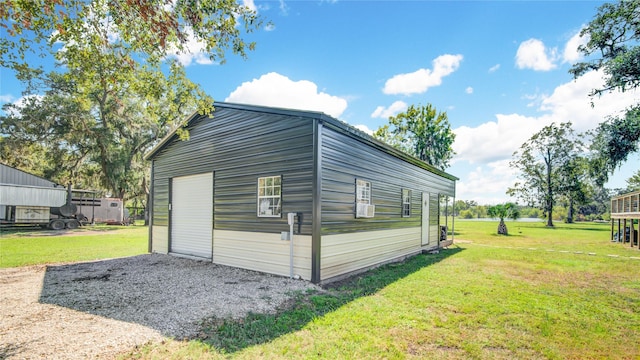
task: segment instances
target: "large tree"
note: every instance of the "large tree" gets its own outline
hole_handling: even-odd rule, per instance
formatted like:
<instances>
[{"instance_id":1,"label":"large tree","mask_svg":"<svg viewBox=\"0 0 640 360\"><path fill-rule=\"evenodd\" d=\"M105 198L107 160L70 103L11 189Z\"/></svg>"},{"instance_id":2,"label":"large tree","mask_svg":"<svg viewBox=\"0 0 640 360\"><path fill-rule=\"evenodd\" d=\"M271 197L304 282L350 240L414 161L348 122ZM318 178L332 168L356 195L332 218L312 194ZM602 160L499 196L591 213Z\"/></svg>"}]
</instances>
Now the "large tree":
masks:
<instances>
[{"instance_id":1,"label":"large tree","mask_svg":"<svg viewBox=\"0 0 640 360\"><path fill-rule=\"evenodd\" d=\"M507 193L512 196L517 196L531 206L539 207L545 212L547 219L547 226L553 227L553 208L560 196L567 194L567 183L568 177L566 172L571 163L578 157L580 145L571 127L571 123L562 123L558 125L554 123L545 127L535 134L514 153L510 166L519 171L519 180L513 187L508 189Z\"/></svg>"},{"instance_id":2,"label":"large tree","mask_svg":"<svg viewBox=\"0 0 640 360\"><path fill-rule=\"evenodd\" d=\"M593 191L593 187L588 178L588 166L586 158L576 155L568 160L558 171L558 176L560 185L559 188L560 197L564 202L567 208L567 214L566 223L573 223L577 207L587 203Z\"/></svg>"},{"instance_id":3,"label":"large tree","mask_svg":"<svg viewBox=\"0 0 640 360\"><path fill-rule=\"evenodd\" d=\"M602 87L593 89L591 96L598 96L604 93L614 91L628 91L640 87L640 0L623 0L602 5L593 19L581 32L581 36L586 37L589 42L577 48L588 60L574 64L570 71L576 78L590 71L602 71L604 75L604 83ZM623 116L619 117L612 116L605 120L594 132L594 140L591 146L594 155L591 163L593 175L599 185L604 184L612 172L627 160L628 156L640 149L640 103L629 107Z\"/></svg>"},{"instance_id":4,"label":"large tree","mask_svg":"<svg viewBox=\"0 0 640 360\"><path fill-rule=\"evenodd\" d=\"M444 170L449 166L449 162L455 153L452 148L455 137L450 125L446 112L438 112L430 103L425 106L416 106L412 105L404 112L389 118L389 124L381 127L375 132L374 136L401 150L426 162L439 169Z\"/></svg>"},{"instance_id":5,"label":"large tree","mask_svg":"<svg viewBox=\"0 0 640 360\"><path fill-rule=\"evenodd\" d=\"M187 114L197 109L196 96L211 104L207 96L201 93L196 86L187 79L181 67L173 65L169 76L137 64L127 72L117 66L110 66L94 56L94 60L81 67L86 81L56 72L49 73L44 80L47 88L43 95L29 98L28 104L4 106L9 115L1 117L0 133L8 135L7 143L15 142L14 148L31 147L34 151L30 154L24 154L31 158L45 157L54 166L49 172L49 177L64 183L71 182L76 186L103 189L113 196L123 198L142 194L147 164L143 162L142 155L160 138L179 123ZM95 174L100 174L97 180Z\"/></svg>"},{"instance_id":6,"label":"large tree","mask_svg":"<svg viewBox=\"0 0 640 360\"><path fill-rule=\"evenodd\" d=\"M2 66L12 68L25 84L25 103L6 106L0 130L7 138L3 139L1 151L25 155L29 160L43 156L55 165L49 170L54 180L102 188L114 196L124 197L139 195L145 191L145 174L147 167L141 156L161 137L178 125L192 111L207 113L212 110L212 100L194 83L187 78L183 66L169 57L172 53L189 51L189 46L196 42L211 60L223 62L226 49L242 56L255 45L243 42L239 25L251 32L259 23L254 11L233 1L219 0L163 0L149 1L127 0L38 0L10 0L0 3L0 24L10 36L0 40L0 59ZM48 72L29 61L36 55L51 61Z\"/></svg>"}]
</instances>

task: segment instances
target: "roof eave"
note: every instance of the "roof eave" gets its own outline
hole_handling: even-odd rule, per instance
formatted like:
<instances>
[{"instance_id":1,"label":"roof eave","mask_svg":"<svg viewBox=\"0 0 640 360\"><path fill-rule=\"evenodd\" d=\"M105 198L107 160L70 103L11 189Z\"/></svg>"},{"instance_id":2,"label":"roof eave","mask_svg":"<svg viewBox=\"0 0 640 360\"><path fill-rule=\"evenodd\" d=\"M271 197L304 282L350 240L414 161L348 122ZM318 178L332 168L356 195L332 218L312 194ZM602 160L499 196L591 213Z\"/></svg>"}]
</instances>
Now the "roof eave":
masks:
<instances>
[{"instance_id":1,"label":"roof eave","mask_svg":"<svg viewBox=\"0 0 640 360\"><path fill-rule=\"evenodd\" d=\"M334 127L373 146L378 149L428 171L453 181L460 180L455 176L447 173L421 160L403 152L377 139L372 136L322 112L300 110L244 104L219 102L214 102L214 109L211 114L214 114L216 108L226 108L249 111L264 112L293 116L297 116L315 119L325 123L330 124ZM145 160L150 160L174 138L179 128L187 126L195 119L201 115L196 111L184 121L182 125L177 127L160 141L152 150L144 156Z\"/></svg>"}]
</instances>

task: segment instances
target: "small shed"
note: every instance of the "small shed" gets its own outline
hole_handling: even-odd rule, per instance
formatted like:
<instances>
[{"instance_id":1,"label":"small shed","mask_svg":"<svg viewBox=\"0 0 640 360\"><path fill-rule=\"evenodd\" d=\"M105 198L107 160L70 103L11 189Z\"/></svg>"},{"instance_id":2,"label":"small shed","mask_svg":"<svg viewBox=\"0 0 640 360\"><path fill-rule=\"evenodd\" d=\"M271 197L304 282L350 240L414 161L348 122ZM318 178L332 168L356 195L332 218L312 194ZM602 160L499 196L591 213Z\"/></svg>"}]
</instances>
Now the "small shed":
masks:
<instances>
[{"instance_id":1,"label":"small shed","mask_svg":"<svg viewBox=\"0 0 640 360\"><path fill-rule=\"evenodd\" d=\"M25 222L49 222L49 207L57 207L65 204L67 191L65 187L43 178L0 163L0 224L9 224Z\"/></svg>"},{"instance_id":2,"label":"small shed","mask_svg":"<svg viewBox=\"0 0 640 360\"><path fill-rule=\"evenodd\" d=\"M212 116L193 115L185 121L190 139L181 141L175 132L167 136L145 157L151 161L151 178L149 251L208 259L215 263L286 276L295 275L315 283L326 283L389 262L400 260L422 252L438 249L446 241L450 245L444 221L452 234L453 219L444 220L439 213L443 199L453 203L457 178L387 145L348 125L323 113L228 103L216 103ZM289 225L289 213L293 216L293 225ZM293 236L286 233L292 226Z\"/></svg>"}]
</instances>

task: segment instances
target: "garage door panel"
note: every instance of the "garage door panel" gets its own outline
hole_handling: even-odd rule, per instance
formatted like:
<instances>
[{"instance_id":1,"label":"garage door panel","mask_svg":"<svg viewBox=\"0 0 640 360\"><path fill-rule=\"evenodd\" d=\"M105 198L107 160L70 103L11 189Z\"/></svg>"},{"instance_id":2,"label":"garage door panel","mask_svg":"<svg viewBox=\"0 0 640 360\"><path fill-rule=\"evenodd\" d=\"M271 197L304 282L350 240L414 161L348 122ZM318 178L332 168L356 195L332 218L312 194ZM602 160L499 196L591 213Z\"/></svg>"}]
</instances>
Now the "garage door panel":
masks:
<instances>
[{"instance_id":1,"label":"garage door panel","mask_svg":"<svg viewBox=\"0 0 640 360\"><path fill-rule=\"evenodd\" d=\"M208 258L212 258L212 229L213 207L213 173L203 174L173 178L172 188L171 217L171 252L179 254Z\"/></svg>"}]
</instances>

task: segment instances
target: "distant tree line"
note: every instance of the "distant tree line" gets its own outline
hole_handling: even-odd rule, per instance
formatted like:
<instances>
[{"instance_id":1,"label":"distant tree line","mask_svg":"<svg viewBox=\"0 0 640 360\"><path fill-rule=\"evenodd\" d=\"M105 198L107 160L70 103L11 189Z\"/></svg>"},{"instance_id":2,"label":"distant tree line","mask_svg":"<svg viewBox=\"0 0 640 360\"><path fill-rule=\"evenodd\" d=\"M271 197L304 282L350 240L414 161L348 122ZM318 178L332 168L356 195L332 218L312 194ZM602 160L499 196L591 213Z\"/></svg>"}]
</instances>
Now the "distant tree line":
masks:
<instances>
[{"instance_id":1,"label":"distant tree line","mask_svg":"<svg viewBox=\"0 0 640 360\"><path fill-rule=\"evenodd\" d=\"M587 203L577 206L574 211L573 221L595 221L602 220L606 221L610 220L610 195L606 195L599 200L595 199ZM495 218L489 214L489 209L494 205L478 205L475 201L461 200L455 200L453 216L462 219L484 219ZM516 205L520 219L535 219L546 220L547 215L541 208L523 205ZM551 217L553 221L557 221L568 222L568 207L566 203L560 203L555 206ZM620 190L608 191L605 194L616 193Z\"/></svg>"}]
</instances>

